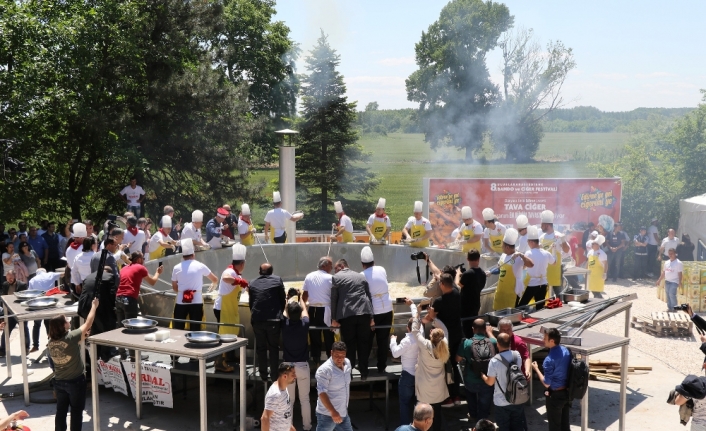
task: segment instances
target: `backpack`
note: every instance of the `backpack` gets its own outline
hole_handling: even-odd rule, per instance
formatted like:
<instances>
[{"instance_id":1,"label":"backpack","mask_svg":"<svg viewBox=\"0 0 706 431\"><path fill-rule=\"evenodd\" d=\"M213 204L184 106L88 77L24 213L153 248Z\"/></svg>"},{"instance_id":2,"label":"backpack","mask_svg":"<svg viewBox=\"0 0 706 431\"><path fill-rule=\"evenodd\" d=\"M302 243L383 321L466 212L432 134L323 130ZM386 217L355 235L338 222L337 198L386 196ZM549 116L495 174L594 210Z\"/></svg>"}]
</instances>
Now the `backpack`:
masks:
<instances>
[{"instance_id":1,"label":"backpack","mask_svg":"<svg viewBox=\"0 0 706 431\"><path fill-rule=\"evenodd\" d=\"M572 355L568 375L568 394L570 400L583 398L587 392L589 380L589 367L587 363L580 358L580 355Z\"/></svg>"},{"instance_id":2,"label":"backpack","mask_svg":"<svg viewBox=\"0 0 706 431\"><path fill-rule=\"evenodd\" d=\"M509 363L506 359L499 354L495 357L504 364L507 369L506 376L507 382L506 391L498 384L498 380L496 378L496 383L508 402L513 405L521 405L525 403L530 399L529 390L529 383L525 375L522 371L520 366L515 363L520 357L518 352L512 350L513 359L513 363Z\"/></svg>"},{"instance_id":3,"label":"backpack","mask_svg":"<svg viewBox=\"0 0 706 431\"><path fill-rule=\"evenodd\" d=\"M496 350L495 345L487 338L482 339L472 339L471 350L471 355L473 359L471 363L472 370L476 375L487 374L489 362L496 354Z\"/></svg>"}]
</instances>

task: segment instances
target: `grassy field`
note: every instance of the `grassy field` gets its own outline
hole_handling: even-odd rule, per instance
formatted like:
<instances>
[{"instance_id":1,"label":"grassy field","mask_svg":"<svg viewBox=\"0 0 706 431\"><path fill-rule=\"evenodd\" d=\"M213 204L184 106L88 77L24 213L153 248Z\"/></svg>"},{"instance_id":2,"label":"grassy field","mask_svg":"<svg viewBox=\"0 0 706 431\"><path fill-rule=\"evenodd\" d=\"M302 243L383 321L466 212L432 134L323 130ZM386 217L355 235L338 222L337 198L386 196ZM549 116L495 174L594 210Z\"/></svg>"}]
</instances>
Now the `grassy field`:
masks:
<instances>
[{"instance_id":1,"label":"grassy field","mask_svg":"<svg viewBox=\"0 0 706 431\"><path fill-rule=\"evenodd\" d=\"M422 178L552 178L595 177L595 171L589 168L586 162L572 160L577 152L606 152L620 149L627 139L627 134L611 133L547 133L538 150L537 158L545 161L523 164L509 164L494 160L483 164L459 162L463 160L464 152L446 147L433 152L420 134L391 134L387 136L367 135L361 138L360 143L372 156L370 162L365 165L383 181L374 195L375 202L379 196L387 198L387 211L391 218L394 230L400 230L406 220L412 213L413 201L422 199ZM268 169L255 172L252 179L267 181L278 178L278 169ZM254 208L253 216L256 223L262 223L266 209ZM265 192L270 196L271 190Z\"/></svg>"}]
</instances>

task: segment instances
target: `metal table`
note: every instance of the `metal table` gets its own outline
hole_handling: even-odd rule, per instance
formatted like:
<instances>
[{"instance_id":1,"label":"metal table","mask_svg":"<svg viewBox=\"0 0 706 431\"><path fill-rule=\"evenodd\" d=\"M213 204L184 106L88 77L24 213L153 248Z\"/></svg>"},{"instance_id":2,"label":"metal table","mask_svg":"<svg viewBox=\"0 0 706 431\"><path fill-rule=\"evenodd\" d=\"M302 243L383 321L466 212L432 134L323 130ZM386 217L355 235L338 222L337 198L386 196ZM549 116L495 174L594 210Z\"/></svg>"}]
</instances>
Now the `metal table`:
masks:
<instances>
[{"instance_id":1,"label":"metal table","mask_svg":"<svg viewBox=\"0 0 706 431\"><path fill-rule=\"evenodd\" d=\"M73 299L69 296L63 296L55 295L59 300L56 306L47 309L30 311L26 306L21 305L19 300L13 295L0 296L0 298L5 305L4 321L8 328L10 315L14 315L19 323L21 350L21 356L23 375L24 400L26 406L30 405L30 395L27 368L27 353L24 348L26 344L25 333L22 326L26 322L53 318L59 314L63 314L68 317L78 316L75 308L64 308L73 304ZM12 369L10 349L9 331L5 330L4 332L6 348L7 378L12 378ZM81 342L81 356L85 364L85 350Z\"/></svg>"},{"instance_id":2,"label":"metal table","mask_svg":"<svg viewBox=\"0 0 706 431\"><path fill-rule=\"evenodd\" d=\"M565 345L571 352L581 354L587 363L590 355L621 347L621 366L619 431L625 431L626 393L628 362L629 328L631 301L625 301L616 303L599 314L590 324L591 326L612 317L621 312L625 311L625 337L619 337L588 330L585 330L581 335L582 346ZM522 324L513 331L528 344L530 355L532 361L532 345L544 346L543 339L528 336L540 332L540 325L529 328ZM588 392L581 401L581 430L586 431L588 428ZM548 317L566 311L566 306L558 309L542 310L531 316L538 318ZM560 323L553 322L542 325L546 328L557 327ZM532 400L532 387L532 383L530 387ZM591 299L594 301L605 301L603 300Z\"/></svg>"},{"instance_id":3,"label":"metal table","mask_svg":"<svg viewBox=\"0 0 706 431\"><path fill-rule=\"evenodd\" d=\"M189 331L170 329L170 338L177 341L173 343L164 343L153 341L146 341L143 333L136 334L128 332L124 327L92 336L88 338L91 350L93 425L94 431L100 431L99 393L96 369L97 363L97 344L135 350L135 357L140 358L141 352L146 351L198 359L198 367L200 402L200 431L207 431L208 427L207 414L206 373L206 362L207 358L216 356L231 350L240 349L240 376L246 376L246 355L247 339L241 338L231 343L222 343L213 347L195 347L185 339L185 334ZM140 420L142 411L142 397L141 362L136 360L136 394L135 398L136 406L136 416ZM246 405L246 379L240 379L240 430L245 431Z\"/></svg>"}]
</instances>

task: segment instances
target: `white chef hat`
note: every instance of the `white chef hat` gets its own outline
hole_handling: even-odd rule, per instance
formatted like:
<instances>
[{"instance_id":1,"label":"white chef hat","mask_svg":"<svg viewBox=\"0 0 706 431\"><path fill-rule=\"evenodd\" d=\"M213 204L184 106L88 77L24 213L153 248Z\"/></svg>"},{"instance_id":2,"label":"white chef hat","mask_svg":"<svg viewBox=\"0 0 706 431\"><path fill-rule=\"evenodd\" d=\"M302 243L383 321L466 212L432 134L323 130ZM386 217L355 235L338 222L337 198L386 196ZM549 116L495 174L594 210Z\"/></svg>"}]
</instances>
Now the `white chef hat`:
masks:
<instances>
[{"instance_id":1,"label":"white chef hat","mask_svg":"<svg viewBox=\"0 0 706 431\"><path fill-rule=\"evenodd\" d=\"M516 217L516 223L518 231L520 229L527 228L528 224L529 224L527 216L522 214Z\"/></svg>"},{"instance_id":2,"label":"white chef hat","mask_svg":"<svg viewBox=\"0 0 706 431\"><path fill-rule=\"evenodd\" d=\"M463 220L472 218L472 210L470 206L463 206L461 210L461 216Z\"/></svg>"},{"instance_id":3,"label":"white chef hat","mask_svg":"<svg viewBox=\"0 0 706 431\"><path fill-rule=\"evenodd\" d=\"M386 205L386 199L384 198L379 198L378 203L376 208L379 209L384 209Z\"/></svg>"},{"instance_id":4,"label":"white chef hat","mask_svg":"<svg viewBox=\"0 0 706 431\"><path fill-rule=\"evenodd\" d=\"M423 210L423 205L422 201L415 201L414 206L414 211L412 211L416 213L418 212L422 212Z\"/></svg>"},{"instance_id":5,"label":"white chef hat","mask_svg":"<svg viewBox=\"0 0 706 431\"><path fill-rule=\"evenodd\" d=\"M514 228L510 228L506 230L506 231L503 238L503 242L509 245L510 245L514 246L519 236L519 232L515 229Z\"/></svg>"},{"instance_id":6,"label":"white chef hat","mask_svg":"<svg viewBox=\"0 0 706 431\"><path fill-rule=\"evenodd\" d=\"M191 238L187 238L180 241L183 256L193 255L194 253L194 248L193 241Z\"/></svg>"},{"instance_id":7,"label":"white chef hat","mask_svg":"<svg viewBox=\"0 0 706 431\"><path fill-rule=\"evenodd\" d=\"M343 210L342 205L340 201L335 201L334 204L335 212L338 214L343 212Z\"/></svg>"},{"instance_id":8,"label":"white chef hat","mask_svg":"<svg viewBox=\"0 0 706 431\"><path fill-rule=\"evenodd\" d=\"M170 216L166 215L164 215L161 220L161 227L164 228L171 228L172 226L172 220Z\"/></svg>"},{"instance_id":9,"label":"white chef hat","mask_svg":"<svg viewBox=\"0 0 706 431\"><path fill-rule=\"evenodd\" d=\"M73 234L74 238L83 238L87 237L87 229L85 224L83 223L75 223L73 226Z\"/></svg>"},{"instance_id":10,"label":"white chef hat","mask_svg":"<svg viewBox=\"0 0 706 431\"><path fill-rule=\"evenodd\" d=\"M247 204L242 204L241 207L241 215L245 215L246 216L251 214L249 205Z\"/></svg>"},{"instance_id":11,"label":"white chef hat","mask_svg":"<svg viewBox=\"0 0 706 431\"><path fill-rule=\"evenodd\" d=\"M590 235L591 236L597 237L599 235L598 231L595 231L595 230L591 232Z\"/></svg>"},{"instance_id":12,"label":"white chef hat","mask_svg":"<svg viewBox=\"0 0 706 431\"><path fill-rule=\"evenodd\" d=\"M232 260L236 261L245 260L246 256L247 249L246 248L242 243L238 243L232 246Z\"/></svg>"},{"instance_id":13,"label":"white chef hat","mask_svg":"<svg viewBox=\"0 0 706 431\"><path fill-rule=\"evenodd\" d=\"M554 223L554 214L551 210L546 210L541 213L540 219L541 217L541 223Z\"/></svg>"},{"instance_id":14,"label":"white chef hat","mask_svg":"<svg viewBox=\"0 0 706 431\"><path fill-rule=\"evenodd\" d=\"M196 210L192 212L192 222L202 222L203 220L203 212L199 210Z\"/></svg>"},{"instance_id":15,"label":"white chef hat","mask_svg":"<svg viewBox=\"0 0 706 431\"><path fill-rule=\"evenodd\" d=\"M483 219L486 221L491 221L495 220L495 214L493 209L491 208L485 208L482 212Z\"/></svg>"},{"instance_id":16,"label":"white chef hat","mask_svg":"<svg viewBox=\"0 0 706 431\"><path fill-rule=\"evenodd\" d=\"M537 227L535 226L528 226L527 231L527 239L530 240L539 240L539 231Z\"/></svg>"},{"instance_id":17,"label":"white chef hat","mask_svg":"<svg viewBox=\"0 0 706 431\"><path fill-rule=\"evenodd\" d=\"M273 201L274 203L278 203L281 202L281 196L279 191L274 191L273 194Z\"/></svg>"},{"instance_id":18,"label":"white chef hat","mask_svg":"<svg viewBox=\"0 0 706 431\"><path fill-rule=\"evenodd\" d=\"M361 263L370 263L374 261L374 256L372 251L370 247L366 246L362 249L361 254Z\"/></svg>"},{"instance_id":19,"label":"white chef hat","mask_svg":"<svg viewBox=\"0 0 706 431\"><path fill-rule=\"evenodd\" d=\"M599 235L595 238L594 242L598 244L600 247L605 242L605 238L603 235Z\"/></svg>"}]
</instances>

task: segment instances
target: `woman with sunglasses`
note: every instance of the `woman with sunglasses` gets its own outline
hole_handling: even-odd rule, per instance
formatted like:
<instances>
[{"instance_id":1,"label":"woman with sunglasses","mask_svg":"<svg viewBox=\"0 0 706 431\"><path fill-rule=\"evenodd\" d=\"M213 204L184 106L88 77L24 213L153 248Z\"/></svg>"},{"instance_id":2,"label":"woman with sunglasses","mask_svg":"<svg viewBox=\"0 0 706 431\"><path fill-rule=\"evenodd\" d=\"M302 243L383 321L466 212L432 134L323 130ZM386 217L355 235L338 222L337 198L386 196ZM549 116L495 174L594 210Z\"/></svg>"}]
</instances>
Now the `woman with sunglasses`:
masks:
<instances>
[{"instance_id":1,"label":"woman with sunglasses","mask_svg":"<svg viewBox=\"0 0 706 431\"><path fill-rule=\"evenodd\" d=\"M97 298L93 298L91 309L83 325L74 330L70 330L70 321L63 313L51 319L49 327L49 354L54 366L55 381L54 385L57 403L55 421L55 430L62 431L67 430L66 421L67 413L71 408L71 418L70 431L78 431L82 430L83 414L86 398L86 388L85 367L80 354L80 342L86 338L94 320L99 302Z\"/></svg>"}]
</instances>

